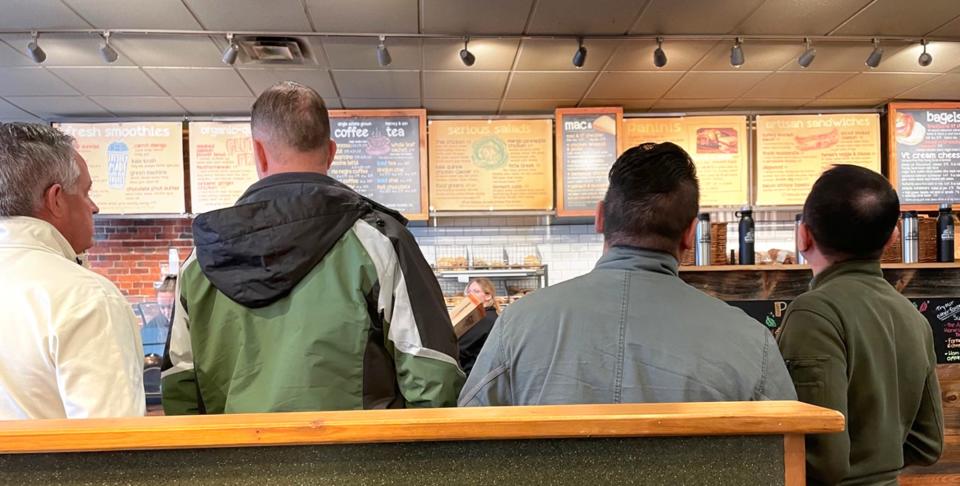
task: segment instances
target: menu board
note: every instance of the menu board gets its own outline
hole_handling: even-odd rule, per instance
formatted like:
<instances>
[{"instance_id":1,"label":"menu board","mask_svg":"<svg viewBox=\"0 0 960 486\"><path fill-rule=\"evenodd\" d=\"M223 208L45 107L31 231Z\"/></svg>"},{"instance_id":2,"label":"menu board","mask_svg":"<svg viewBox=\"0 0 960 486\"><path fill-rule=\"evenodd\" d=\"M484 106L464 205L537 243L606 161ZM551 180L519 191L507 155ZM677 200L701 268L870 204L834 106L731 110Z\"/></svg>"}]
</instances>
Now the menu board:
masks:
<instances>
[{"instance_id":1,"label":"menu board","mask_svg":"<svg viewBox=\"0 0 960 486\"><path fill-rule=\"evenodd\" d=\"M869 168L879 173L881 165L879 118L878 113L856 114L757 116L757 189L756 206L802 205L813 184L822 172L834 165L847 164Z\"/></svg>"},{"instance_id":2,"label":"menu board","mask_svg":"<svg viewBox=\"0 0 960 486\"><path fill-rule=\"evenodd\" d=\"M705 116L700 117L650 118L628 118L623 121L623 145L625 150L646 142L672 142L686 150L696 165L700 188L700 203L701 207L739 206L749 203L749 167L746 116Z\"/></svg>"},{"instance_id":3,"label":"menu board","mask_svg":"<svg viewBox=\"0 0 960 486\"><path fill-rule=\"evenodd\" d=\"M926 298L922 299L914 298L910 299L920 312L926 317L932 328L934 337L934 345L938 363L942 364L949 363L960 363L960 298Z\"/></svg>"},{"instance_id":4,"label":"menu board","mask_svg":"<svg viewBox=\"0 0 960 486\"><path fill-rule=\"evenodd\" d=\"M250 122L189 122L189 151L191 194L191 210L196 214L232 206L250 185L258 180L253 154Z\"/></svg>"},{"instance_id":5,"label":"menu board","mask_svg":"<svg viewBox=\"0 0 960 486\"><path fill-rule=\"evenodd\" d=\"M556 169L557 183L557 216L590 216L594 215L597 204L605 195L608 184L609 170L621 152L618 138L622 125L622 108L562 108L556 110L556 144L558 155L558 161Z\"/></svg>"},{"instance_id":6,"label":"menu board","mask_svg":"<svg viewBox=\"0 0 960 486\"><path fill-rule=\"evenodd\" d=\"M890 105L888 117L890 158L890 177L898 191L901 205L934 205L960 202L960 103L897 103Z\"/></svg>"},{"instance_id":7,"label":"menu board","mask_svg":"<svg viewBox=\"0 0 960 486\"><path fill-rule=\"evenodd\" d=\"M93 183L90 196L99 207L102 214L140 214L185 213L185 203L182 134L182 124L178 122L132 122L128 123L64 123L54 125L65 133L75 138L78 152L86 160Z\"/></svg>"},{"instance_id":8,"label":"menu board","mask_svg":"<svg viewBox=\"0 0 960 486\"><path fill-rule=\"evenodd\" d=\"M427 215L425 129L426 110L330 110L331 138L337 142L337 153L328 174L367 197L402 213L410 220L427 220Z\"/></svg>"},{"instance_id":9,"label":"menu board","mask_svg":"<svg viewBox=\"0 0 960 486\"><path fill-rule=\"evenodd\" d=\"M431 121L429 143L430 200L431 210L444 211L487 210L549 210L553 208L553 158L552 121L548 119L533 120L469 120Z\"/></svg>"}]
</instances>

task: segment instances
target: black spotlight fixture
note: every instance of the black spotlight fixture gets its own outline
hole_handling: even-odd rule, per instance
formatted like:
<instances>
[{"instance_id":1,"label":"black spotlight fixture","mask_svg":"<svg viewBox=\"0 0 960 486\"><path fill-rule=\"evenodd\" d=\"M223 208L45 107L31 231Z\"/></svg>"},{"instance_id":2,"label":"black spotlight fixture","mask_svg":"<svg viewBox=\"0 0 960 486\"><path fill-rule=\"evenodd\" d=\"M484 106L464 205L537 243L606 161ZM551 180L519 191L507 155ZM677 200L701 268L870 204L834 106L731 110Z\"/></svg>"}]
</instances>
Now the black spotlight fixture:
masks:
<instances>
[{"instance_id":1,"label":"black spotlight fixture","mask_svg":"<svg viewBox=\"0 0 960 486\"><path fill-rule=\"evenodd\" d=\"M574 55L572 59L572 63L575 67L579 69L584 66L587 55L587 50L583 43L583 38L578 38L578 48Z\"/></svg>"},{"instance_id":2,"label":"black spotlight fixture","mask_svg":"<svg viewBox=\"0 0 960 486\"><path fill-rule=\"evenodd\" d=\"M39 46L38 41L39 36L38 32L32 32L32 41L28 44L27 49L28 53L32 60L36 63L43 63L46 59L46 54L43 49Z\"/></svg>"},{"instance_id":3,"label":"black spotlight fixture","mask_svg":"<svg viewBox=\"0 0 960 486\"><path fill-rule=\"evenodd\" d=\"M239 47L234 41L234 34L227 34L226 39L227 37L228 45L224 51L222 57L222 63L229 65L233 65L236 61L238 57L239 51Z\"/></svg>"},{"instance_id":4,"label":"black spotlight fixture","mask_svg":"<svg viewBox=\"0 0 960 486\"><path fill-rule=\"evenodd\" d=\"M474 54L468 50L469 36L464 38L464 46L462 50L460 50L459 55L462 62L465 66L470 67L474 65L476 59Z\"/></svg>"},{"instance_id":5,"label":"black spotlight fixture","mask_svg":"<svg viewBox=\"0 0 960 486\"><path fill-rule=\"evenodd\" d=\"M101 57L105 62L110 63L114 63L118 58L118 54L116 50L110 45L110 38L111 34L109 31L105 31L102 35L102 42L99 48L99 52Z\"/></svg>"},{"instance_id":6,"label":"black spotlight fixture","mask_svg":"<svg viewBox=\"0 0 960 486\"><path fill-rule=\"evenodd\" d=\"M743 65L745 61L742 46L742 38L738 37L735 40L734 46L731 49L730 57L730 61L731 65L735 68L739 68Z\"/></svg>"},{"instance_id":7,"label":"black spotlight fixture","mask_svg":"<svg viewBox=\"0 0 960 486\"><path fill-rule=\"evenodd\" d=\"M923 51L918 59L919 66L926 67L932 64L933 59L931 54L927 52L927 40L922 38L921 43Z\"/></svg>"},{"instance_id":8,"label":"black spotlight fixture","mask_svg":"<svg viewBox=\"0 0 960 486\"><path fill-rule=\"evenodd\" d=\"M880 43L879 39L875 38L872 40L874 48L866 60L865 65L872 69L874 69L878 67L881 61L884 50L880 47Z\"/></svg>"},{"instance_id":9,"label":"black spotlight fixture","mask_svg":"<svg viewBox=\"0 0 960 486\"><path fill-rule=\"evenodd\" d=\"M662 48L663 37L657 37L657 47L653 54L653 59L655 67L659 68L663 68L667 63L667 57L665 53Z\"/></svg>"},{"instance_id":10,"label":"black spotlight fixture","mask_svg":"<svg viewBox=\"0 0 960 486\"><path fill-rule=\"evenodd\" d=\"M379 44L376 51L378 64L382 67L386 67L390 65L392 61L391 56L387 48L384 43L385 41L385 36L380 34L379 39Z\"/></svg>"},{"instance_id":11,"label":"black spotlight fixture","mask_svg":"<svg viewBox=\"0 0 960 486\"><path fill-rule=\"evenodd\" d=\"M809 38L805 38L804 41L805 50L798 58L798 63L802 68L806 68L810 66L814 60L816 55L816 49L812 47L812 45Z\"/></svg>"}]
</instances>

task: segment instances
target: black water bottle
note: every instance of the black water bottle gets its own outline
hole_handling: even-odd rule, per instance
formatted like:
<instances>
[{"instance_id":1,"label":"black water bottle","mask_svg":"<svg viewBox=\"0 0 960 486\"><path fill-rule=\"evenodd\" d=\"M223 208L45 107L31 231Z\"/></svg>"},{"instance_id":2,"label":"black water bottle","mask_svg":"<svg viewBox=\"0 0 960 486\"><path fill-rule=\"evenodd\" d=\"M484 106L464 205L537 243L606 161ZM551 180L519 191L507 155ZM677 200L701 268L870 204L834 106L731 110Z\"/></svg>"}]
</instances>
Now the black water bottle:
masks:
<instances>
[{"instance_id":1,"label":"black water bottle","mask_svg":"<svg viewBox=\"0 0 960 486\"><path fill-rule=\"evenodd\" d=\"M755 263L755 255L754 251L755 245L755 225L752 216L752 210L749 206L745 206L736 214L740 217L739 228L739 264L744 265L751 265Z\"/></svg>"},{"instance_id":2,"label":"black water bottle","mask_svg":"<svg viewBox=\"0 0 960 486\"><path fill-rule=\"evenodd\" d=\"M951 204L941 204L937 221L937 262L954 262L955 257L954 252L954 248L955 228Z\"/></svg>"}]
</instances>

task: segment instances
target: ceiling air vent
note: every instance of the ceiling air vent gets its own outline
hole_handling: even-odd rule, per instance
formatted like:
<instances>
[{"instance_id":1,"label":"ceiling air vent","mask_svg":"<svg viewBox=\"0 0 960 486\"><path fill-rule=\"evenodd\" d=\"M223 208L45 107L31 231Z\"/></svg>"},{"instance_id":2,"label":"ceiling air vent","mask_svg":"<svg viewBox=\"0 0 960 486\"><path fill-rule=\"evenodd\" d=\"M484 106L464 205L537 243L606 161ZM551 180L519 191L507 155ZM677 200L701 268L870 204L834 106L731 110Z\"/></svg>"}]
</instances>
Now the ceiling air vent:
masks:
<instances>
[{"instance_id":1,"label":"ceiling air vent","mask_svg":"<svg viewBox=\"0 0 960 486\"><path fill-rule=\"evenodd\" d=\"M295 37L266 37L262 36L250 37L238 36L236 40L245 55L243 60L245 64L294 65L305 65L316 64L310 52L309 45L304 39Z\"/></svg>"}]
</instances>

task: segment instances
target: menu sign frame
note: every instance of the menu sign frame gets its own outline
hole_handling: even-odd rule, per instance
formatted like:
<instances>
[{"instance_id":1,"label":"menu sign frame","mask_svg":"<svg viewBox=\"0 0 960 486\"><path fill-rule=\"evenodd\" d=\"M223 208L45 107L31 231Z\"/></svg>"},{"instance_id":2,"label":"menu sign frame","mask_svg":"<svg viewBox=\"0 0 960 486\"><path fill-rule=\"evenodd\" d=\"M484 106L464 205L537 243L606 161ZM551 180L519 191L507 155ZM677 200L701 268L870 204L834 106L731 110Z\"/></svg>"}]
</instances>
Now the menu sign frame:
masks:
<instances>
[{"instance_id":1,"label":"menu sign frame","mask_svg":"<svg viewBox=\"0 0 960 486\"><path fill-rule=\"evenodd\" d=\"M623 151L621 134L623 133L623 107L592 107L590 108L558 108L555 112L555 149L556 211L558 217L589 217L595 215L595 204L604 197L605 189L597 198L592 208L572 208L567 206L571 199L566 196L569 181L567 175L568 165L573 163L568 158L567 136L568 132L566 123L569 118L589 117L595 120L605 115L614 119L615 152L612 156L611 165ZM578 125L570 129L583 129L588 128L582 120L569 120ZM609 166L602 172L603 180L607 181Z\"/></svg>"},{"instance_id":2,"label":"menu sign frame","mask_svg":"<svg viewBox=\"0 0 960 486\"><path fill-rule=\"evenodd\" d=\"M929 111L952 110L960 112L960 102L897 102L888 104L887 117L887 158L885 166L890 183L897 191L901 198L901 207L906 210L929 211L934 211L938 209L940 203L947 202L955 205L960 203L960 190L957 190L958 200L941 200L907 201L904 194L900 174L902 167L901 155L907 155L901 152L909 152L909 147L918 145L922 142L929 130L925 127L929 124L925 119L917 123L914 116L909 117L911 126L907 128L900 127L910 132L906 137L898 137L898 116L901 112L910 111ZM958 145L954 152L959 155L952 159L960 164L960 119L949 123L955 126L954 130L957 135ZM936 157L929 160L944 161L943 152L927 152ZM905 144L897 138L914 138L909 143ZM960 176L957 176L958 183L960 183Z\"/></svg>"},{"instance_id":3,"label":"menu sign frame","mask_svg":"<svg viewBox=\"0 0 960 486\"><path fill-rule=\"evenodd\" d=\"M197 214L233 206L247 189L258 180L249 119L245 121L195 120L189 122L187 127L189 152L191 213ZM237 172L246 172L249 177L245 180L237 179ZM232 195L223 194L223 191L233 191Z\"/></svg>"},{"instance_id":4,"label":"menu sign frame","mask_svg":"<svg viewBox=\"0 0 960 486\"><path fill-rule=\"evenodd\" d=\"M419 144L418 148L419 162L419 197L420 211L415 213L402 213L410 221L425 221L429 219L428 193L427 124L426 109L383 109L355 110L345 109L343 110L328 110L331 123L331 139L335 139L334 132L337 120L348 119L355 119L360 120L373 118L377 119L392 118L417 118L419 130ZM340 157L334 156L334 165ZM385 201L376 201L382 203Z\"/></svg>"}]
</instances>

